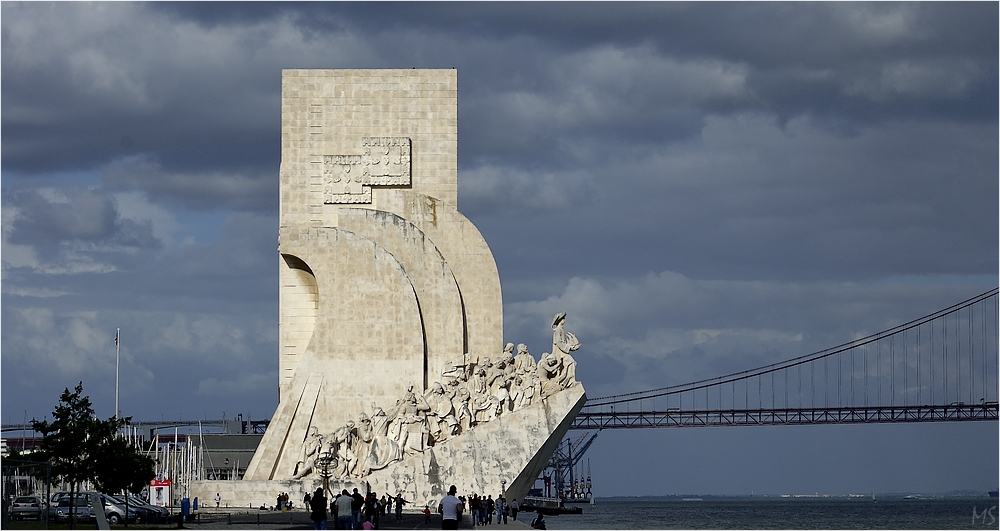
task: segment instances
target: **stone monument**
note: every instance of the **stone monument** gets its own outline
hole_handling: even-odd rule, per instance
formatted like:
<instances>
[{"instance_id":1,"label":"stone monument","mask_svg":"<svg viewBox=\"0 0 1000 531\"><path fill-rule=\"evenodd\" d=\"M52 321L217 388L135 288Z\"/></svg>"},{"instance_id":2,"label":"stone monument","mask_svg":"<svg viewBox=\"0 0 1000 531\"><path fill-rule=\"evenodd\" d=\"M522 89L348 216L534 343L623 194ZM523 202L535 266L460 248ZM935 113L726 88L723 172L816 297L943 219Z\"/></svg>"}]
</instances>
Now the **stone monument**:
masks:
<instances>
[{"instance_id":1,"label":"stone monument","mask_svg":"<svg viewBox=\"0 0 1000 531\"><path fill-rule=\"evenodd\" d=\"M267 505L277 492L311 493L325 477L332 487L399 495L419 506L437 503L452 483L464 494L478 493L523 498L586 400L583 386L575 380L575 363L569 353L581 345L574 335L563 330L564 312L553 319L553 349L536 362L525 346L503 345L501 287L494 257L478 229L457 210L457 70L283 70L279 230L279 404L242 481L192 483L192 497L217 492L238 505Z\"/></svg>"}]
</instances>

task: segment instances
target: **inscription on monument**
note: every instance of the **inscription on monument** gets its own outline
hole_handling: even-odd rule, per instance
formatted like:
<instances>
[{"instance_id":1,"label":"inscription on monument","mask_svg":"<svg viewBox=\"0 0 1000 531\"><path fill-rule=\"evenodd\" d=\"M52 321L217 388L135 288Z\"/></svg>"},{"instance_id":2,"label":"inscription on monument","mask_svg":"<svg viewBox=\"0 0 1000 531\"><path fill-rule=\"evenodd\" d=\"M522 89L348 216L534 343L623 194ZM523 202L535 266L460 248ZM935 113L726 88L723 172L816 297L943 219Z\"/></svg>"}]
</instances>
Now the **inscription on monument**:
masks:
<instances>
[{"instance_id":1,"label":"inscription on monument","mask_svg":"<svg viewBox=\"0 0 1000 531\"><path fill-rule=\"evenodd\" d=\"M344 204L371 203L371 186L409 186L411 182L411 140L406 137L364 137L362 141L363 155L326 155L323 160L324 204Z\"/></svg>"}]
</instances>

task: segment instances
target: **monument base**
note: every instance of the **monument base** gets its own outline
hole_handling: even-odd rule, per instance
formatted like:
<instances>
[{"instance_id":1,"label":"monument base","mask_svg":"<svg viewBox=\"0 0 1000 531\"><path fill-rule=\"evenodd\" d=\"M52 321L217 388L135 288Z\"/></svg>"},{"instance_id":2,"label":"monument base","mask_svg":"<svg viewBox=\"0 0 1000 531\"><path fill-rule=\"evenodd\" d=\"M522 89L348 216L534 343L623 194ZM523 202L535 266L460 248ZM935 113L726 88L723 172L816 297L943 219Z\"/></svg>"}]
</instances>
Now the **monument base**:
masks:
<instances>
[{"instance_id":1,"label":"monument base","mask_svg":"<svg viewBox=\"0 0 1000 531\"><path fill-rule=\"evenodd\" d=\"M401 495L410 505L405 509L421 511L426 504L435 512L439 500L445 496L450 485L457 485L459 495L503 495L508 499L522 500L534 483L587 400L582 384L577 383L529 406L477 426L467 433L453 437L420 453L412 455L364 477L329 481L331 491L336 492L346 489L351 493L355 487L361 494L371 490L378 494ZM279 494L288 493L291 501L299 506L304 496L322 486L322 479L314 475L301 480L233 481L195 481L190 483L190 496L199 498L201 504L207 504L218 492L225 507L273 507Z\"/></svg>"}]
</instances>

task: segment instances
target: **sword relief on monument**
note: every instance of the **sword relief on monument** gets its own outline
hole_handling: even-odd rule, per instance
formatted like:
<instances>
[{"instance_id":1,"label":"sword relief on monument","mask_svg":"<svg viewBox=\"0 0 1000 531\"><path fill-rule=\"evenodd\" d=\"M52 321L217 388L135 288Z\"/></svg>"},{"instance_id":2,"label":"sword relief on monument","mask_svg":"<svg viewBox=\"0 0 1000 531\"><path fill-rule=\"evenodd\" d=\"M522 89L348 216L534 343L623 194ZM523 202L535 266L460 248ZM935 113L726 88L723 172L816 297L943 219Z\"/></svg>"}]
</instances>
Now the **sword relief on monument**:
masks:
<instances>
[{"instance_id":1,"label":"sword relief on monument","mask_svg":"<svg viewBox=\"0 0 1000 531\"><path fill-rule=\"evenodd\" d=\"M362 141L363 155L327 155L323 156L324 204L346 204L371 203L371 186L409 186L411 182L411 140L406 137L363 137Z\"/></svg>"}]
</instances>

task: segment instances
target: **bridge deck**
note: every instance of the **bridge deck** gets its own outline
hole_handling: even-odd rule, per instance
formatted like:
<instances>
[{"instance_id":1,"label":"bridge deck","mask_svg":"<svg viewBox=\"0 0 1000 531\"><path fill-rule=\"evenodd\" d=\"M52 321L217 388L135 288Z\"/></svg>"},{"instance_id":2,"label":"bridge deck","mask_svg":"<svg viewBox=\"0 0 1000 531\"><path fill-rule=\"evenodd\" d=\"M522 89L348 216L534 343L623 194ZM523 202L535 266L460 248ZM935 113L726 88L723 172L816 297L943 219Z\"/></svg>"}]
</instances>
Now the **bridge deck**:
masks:
<instances>
[{"instance_id":1,"label":"bridge deck","mask_svg":"<svg viewBox=\"0 0 1000 531\"><path fill-rule=\"evenodd\" d=\"M589 412L585 410L578 414L570 429L613 429L724 426L777 425L917 422L966 421L997 421L1000 417L997 403L967 405L963 404L943 405L859 407L827 408L724 410L683 411L678 410L621 412Z\"/></svg>"}]
</instances>

